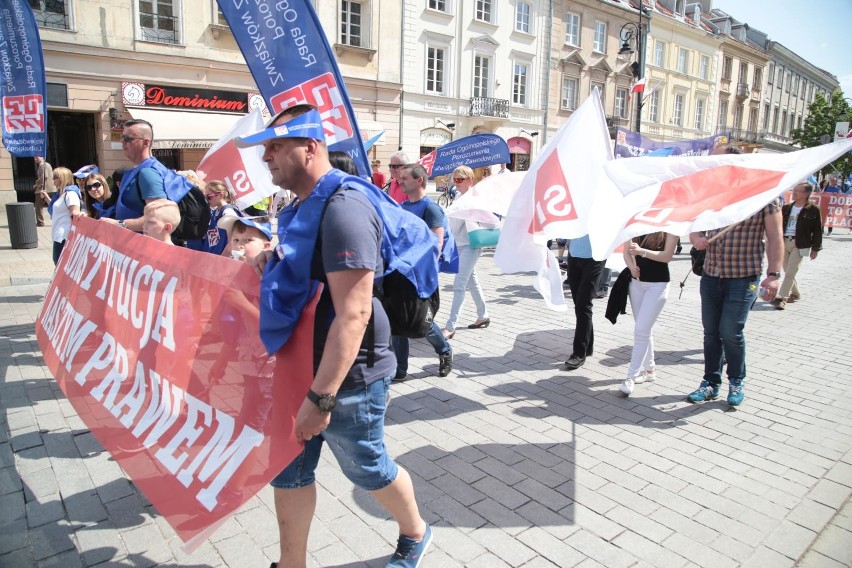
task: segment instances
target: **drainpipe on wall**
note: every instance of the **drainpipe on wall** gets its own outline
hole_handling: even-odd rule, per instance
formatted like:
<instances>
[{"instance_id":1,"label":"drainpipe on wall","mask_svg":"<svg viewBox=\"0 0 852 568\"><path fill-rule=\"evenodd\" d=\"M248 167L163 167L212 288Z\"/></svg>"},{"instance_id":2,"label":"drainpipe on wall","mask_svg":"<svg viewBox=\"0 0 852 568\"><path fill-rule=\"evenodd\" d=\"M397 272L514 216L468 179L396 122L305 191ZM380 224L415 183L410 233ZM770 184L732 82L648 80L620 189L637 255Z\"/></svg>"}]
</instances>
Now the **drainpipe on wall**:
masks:
<instances>
[{"instance_id":1,"label":"drainpipe on wall","mask_svg":"<svg viewBox=\"0 0 852 568\"><path fill-rule=\"evenodd\" d=\"M405 77L404 69L405 61L405 40L406 30L405 26L406 18L406 8L409 1L404 1L401 6L402 11L401 26L400 68L400 82L401 86L400 93L399 121L398 132L398 150L402 150L403 133L404 111Z\"/></svg>"},{"instance_id":2,"label":"drainpipe on wall","mask_svg":"<svg viewBox=\"0 0 852 568\"><path fill-rule=\"evenodd\" d=\"M552 47L552 29L554 13L554 0L549 0L546 29L550 32L545 36L544 63L544 117L542 146L546 145L548 138L549 106L550 86L551 49Z\"/></svg>"}]
</instances>

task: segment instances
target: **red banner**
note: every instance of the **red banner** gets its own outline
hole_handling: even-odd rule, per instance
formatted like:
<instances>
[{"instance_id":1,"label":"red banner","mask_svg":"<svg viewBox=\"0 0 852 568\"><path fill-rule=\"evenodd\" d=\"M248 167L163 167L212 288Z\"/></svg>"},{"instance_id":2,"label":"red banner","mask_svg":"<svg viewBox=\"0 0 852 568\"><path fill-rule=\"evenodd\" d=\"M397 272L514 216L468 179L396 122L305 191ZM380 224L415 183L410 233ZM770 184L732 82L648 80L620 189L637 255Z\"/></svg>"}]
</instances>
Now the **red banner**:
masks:
<instances>
[{"instance_id":1,"label":"red banner","mask_svg":"<svg viewBox=\"0 0 852 568\"><path fill-rule=\"evenodd\" d=\"M308 306L291 340L275 357L268 357L258 335L258 277L246 263L168 245L114 226L80 216L73 226L35 328L46 364L87 426L191 549L280 472L302 449L293 436L294 417L312 381L312 341L315 301Z\"/></svg>"},{"instance_id":2,"label":"red banner","mask_svg":"<svg viewBox=\"0 0 852 568\"><path fill-rule=\"evenodd\" d=\"M821 209L824 226L836 228L844 228L852 230L852 195L848 195L836 193L824 193L812 194L812 201L814 196L817 197Z\"/></svg>"}]
</instances>

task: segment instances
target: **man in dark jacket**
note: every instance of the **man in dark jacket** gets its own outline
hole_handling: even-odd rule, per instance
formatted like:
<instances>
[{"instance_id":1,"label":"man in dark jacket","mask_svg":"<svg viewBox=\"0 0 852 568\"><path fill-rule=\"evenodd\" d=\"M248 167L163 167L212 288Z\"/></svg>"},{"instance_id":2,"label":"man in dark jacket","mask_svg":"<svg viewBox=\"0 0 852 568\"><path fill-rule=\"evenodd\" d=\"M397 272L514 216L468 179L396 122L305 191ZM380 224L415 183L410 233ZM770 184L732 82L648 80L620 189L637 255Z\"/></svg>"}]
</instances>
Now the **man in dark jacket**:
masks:
<instances>
[{"instance_id":1,"label":"man in dark jacket","mask_svg":"<svg viewBox=\"0 0 852 568\"><path fill-rule=\"evenodd\" d=\"M809 201L813 189L812 185L806 182L801 182L793 189L793 201L782 206L782 225L784 232L784 250L783 265L784 279L777 297L773 304L779 310L785 309L788 302L795 302L800 296L795 277L803 258L807 255L811 260L815 260L822 247L822 222L820 208Z\"/></svg>"}]
</instances>

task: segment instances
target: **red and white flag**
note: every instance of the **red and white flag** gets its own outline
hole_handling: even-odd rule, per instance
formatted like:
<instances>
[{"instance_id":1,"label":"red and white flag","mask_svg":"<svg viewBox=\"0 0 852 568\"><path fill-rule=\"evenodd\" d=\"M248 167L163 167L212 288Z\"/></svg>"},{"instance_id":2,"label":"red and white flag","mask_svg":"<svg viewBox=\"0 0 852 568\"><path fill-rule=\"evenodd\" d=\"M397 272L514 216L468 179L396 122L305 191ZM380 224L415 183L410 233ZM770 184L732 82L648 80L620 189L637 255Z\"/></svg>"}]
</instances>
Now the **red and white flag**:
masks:
<instances>
[{"instance_id":1,"label":"red and white flag","mask_svg":"<svg viewBox=\"0 0 852 568\"><path fill-rule=\"evenodd\" d=\"M631 93L640 93L644 92L646 84L646 78L643 78L639 80L632 86Z\"/></svg>"},{"instance_id":2,"label":"red and white flag","mask_svg":"<svg viewBox=\"0 0 852 568\"><path fill-rule=\"evenodd\" d=\"M260 109L254 109L251 113L240 119L206 154L197 168L200 179L209 182L215 180L222 181L229 189L236 205L240 209L244 209L275 193L279 188L273 184L268 168L262 159L263 145L246 148L237 148L233 141L235 137L251 134L266 128Z\"/></svg>"},{"instance_id":3,"label":"red and white flag","mask_svg":"<svg viewBox=\"0 0 852 568\"><path fill-rule=\"evenodd\" d=\"M523 179L511 203L508 215L504 221L499 244L495 253L495 261L504 272L536 271L537 275L535 286L551 309L566 310L558 264L553 254L545 245L551 238L574 238L589 233L586 222L594 202L597 188L604 179L603 165L613 158L609 135L600 98L593 96L587 98L540 153Z\"/></svg>"}]
</instances>

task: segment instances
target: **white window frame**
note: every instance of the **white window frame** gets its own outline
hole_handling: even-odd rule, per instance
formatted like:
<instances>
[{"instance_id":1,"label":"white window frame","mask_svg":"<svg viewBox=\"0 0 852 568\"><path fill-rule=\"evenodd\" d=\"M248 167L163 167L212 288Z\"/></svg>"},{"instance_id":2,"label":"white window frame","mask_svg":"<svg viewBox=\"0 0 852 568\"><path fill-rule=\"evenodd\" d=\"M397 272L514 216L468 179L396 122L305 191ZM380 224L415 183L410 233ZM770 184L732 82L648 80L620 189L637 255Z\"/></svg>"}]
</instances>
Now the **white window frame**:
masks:
<instances>
[{"instance_id":1,"label":"white window frame","mask_svg":"<svg viewBox=\"0 0 852 568\"><path fill-rule=\"evenodd\" d=\"M521 0L517 0L515 6L514 31L526 34L534 34L533 27L532 5L528 2ZM525 15L523 12L525 7Z\"/></svg>"},{"instance_id":2,"label":"white window frame","mask_svg":"<svg viewBox=\"0 0 852 568\"><path fill-rule=\"evenodd\" d=\"M628 97L628 91L626 88L618 87L616 89L614 110L615 116L621 119L627 119ZM641 96L640 92L637 96Z\"/></svg>"},{"instance_id":3,"label":"white window frame","mask_svg":"<svg viewBox=\"0 0 852 568\"><path fill-rule=\"evenodd\" d=\"M512 62L512 90L511 101L514 106L529 107L531 78L530 73L532 65L528 60L514 59ZM518 74L519 68L523 68L523 81L517 80L522 76ZM523 92L515 92L520 87Z\"/></svg>"},{"instance_id":4,"label":"white window frame","mask_svg":"<svg viewBox=\"0 0 852 568\"><path fill-rule=\"evenodd\" d=\"M761 67L755 66L752 72L752 84L751 86L752 90L761 90L763 81L763 68Z\"/></svg>"},{"instance_id":5,"label":"white window frame","mask_svg":"<svg viewBox=\"0 0 852 568\"><path fill-rule=\"evenodd\" d=\"M678 51L678 71L684 74L688 74L689 68L689 51L685 48L680 47Z\"/></svg>"},{"instance_id":6,"label":"white window frame","mask_svg":"<svg viewBox=\"0 0 852 568\"><path fill-rule=\"evenodd\" d=\"M659 90L651 93L648 98L648 120L655 123L659 122L660 104L659 106L660 98L659 96L660 92ZM638 96L642 94L636 95Z\"/></svg>"},{"instance_id":7,"label":"white window frame","mask_svg":"<svg viewBox=\"0 0 852 568\"><path fill-rule=\"evenodd\" d=\"M701 55L699 59L699 78L703 80L708 80L709 76L710 58L705 55Z\"/></svg>"},{"instance_id":8,"label":"white window frame","mask_svg":"<svg viewBox=\"0 0 852 568\"><path fill-rule=\"evenodd\" d=\"M451 4L452 0L427 0L427 10L430 10L443 13L450 13L452 8ZM443 3L443 8L437 6Z\"/></svg>"},{"instance_id":9,"label":"white window frame","mask_svg":"<svg viewBox=\"0 0 852 568\"><path fill-rule=\"evenodd\" d=\"M723 56L723 60L722 77L723 80L732 81L732 76L733 58L729 56Z\"/></svg>"},{"instance_id":10,"label":"white window frame","mask_svg":"<svg viewBox=\"0 0 852 568\"><path fill-rule=\"evenodd\" d=\"M721 132L725 128L727 127L727 123L728 101L721 101L719 108L719 115L717 123L717 132Z\"/></svg>"},{"instance_id":11,"label":"white window frame","mask_svg":"<svg viewBox=\"0 0 852 568\"><path fill-rule=\"evenodd\" d=\"M474 19L478 21L493 24L496 20L496 3L492 0L475 0L474 7ZM481 16L487 12L488 18L483 17Z\"/></svg>"},{"instance_id":12,"label":"white window frame","mask_svg":"<svg viewBox=\"0 0 852 568\"><path fill-rule=\"evenodd\" d=\"M174 41L164 41L157 38L157 34L163 34L155 27L153 28L143 27L142 22L141 9L140 5L141 1L151 4L153 12L152 15L155 19L161 17L166 18L169 16L161 16L157 13L158 4L164 0L134 0L134 4L136 16L137 32L137 37L139 40L170 45L183 45L183 0L171 0L172 12L175 23L173 32L174 36ZM146 30L152 30L154 33L146 33Z\"/></svg>"},{"instance_id":13,"label":"white window frame","mask_svg":"<svg viewBox=\"0 0 852 568\"><path fill-rule=\"evenodd\" d=\"M749 67L747 62L741 62L740 64L738 78L738 83L747 84L748 80L748 75L749 75L748 71Z\"/></svg>"},{"instance_id":14,"label":"white window frame","mask_svg":"<svg viewBox=\"0 0 852 568\"><path fill-rule=\"evenodd\" d=\"M673 100L673 112L672 116L673 124L678 127L683 127L683 119L685 103L685 95L682 93L675 93Z\"/></svg>"},{"instance_id":15,"label":"white window frame","mask_svg":"<svg viewBox=\"0 0 852 568\"><path fill-rule=\"evenodd\" d=\"M706 98L701 97L697 97L695 101L694 128L700 131L704 130L706 106Z\"/></svg>"},{"instance_id":16,"label":"white window frame","mask_svg":"<svg viewBox=\"0 0 852 568\"><path fill-rule=\"evenodd\" d=\"M593 51L603 54L606 54L607 35L607 23L599 20L596 20L594 24L594 32Z\"/></svg>"},{"instance_id":17,"label":"white window frame","mask_svg":"<svg viewBox=\"0 0 852 568\"><path fill-rule=\"evenodd\" d=\"M580 15L572 12L567 12L565 19L566 26L565 33L565 44L580 48L581 34L581 19ZM573 28L574 39L572 42L572 34L570 30Z\"/></svg>"},{"instance_id":18,"label":"white window frame","mask_svg":"<svg viewBox=\"0 0 852 568\"><path fill-rule=\"evenodd\" d=\"M767 77L767 84L772 85L774 84L775 66L774 62L770 62Z\"/></svg>"},{"instance_id":19,"label":"white window frame","mask_svg":"<svg viewBox=\"0 0 852 568\"><path fill-rule=\"evenodd\" d=\"M425 57L425 61L424 88L424 92L431 94L446 95L446 90L448 77L449 47L445 44L438 42L430 42L426 44ZM429 77L430 69L430 50L439 50L443 53L442 64L442 69L433 71L441 73L440 84L440 89L429 88L430 81ZM433 82L439 81L436 77Z\"/></svg>"},{"instance_id":20,"label":"white window frame","mask_svg":"<svg viewBox=\"0 0 852 568\"><path fill-rule=\"evenodd\" d=\"M62 4L63 13L53 12L47 11L47 0L40 0L38 9L31 7L35 18L37 27L44 29L57 29L70 31L74 31L74 23L73 0L64 0Z\"/></svg>"},{"instance_id":21,"label":"white window frame","mask_svg":"<svg viewBox=\"0 0 852 568\"><path fill-rule=\"evenodd\" d=\"M341 0L340 4L339 21L339 43L342 45L371 49L371 3L367 0ZM359 44L351 43L351 31L348 38L344 32L344 27L345 23L344 14L344 6L356 4L360 6L360 27Z\"/></svg>"},{"instance_id":22,"label":"white window frame","mask_svg":"<svg viewBox=\"0 0 852 568\"><path fill-rule=\"evenodd\" d=\"M472 97L491 97L492 93L491 84L492 80L493 62L492 56L488 54L478 53L474 53L473 72ZM479 65L477 60L480 59L486 63L486 72L482 78L478 74Z\"/></svg>"},{"instance_id":23,"label":"white window frame","mask_svg":"<svg viewBox=\"0 0 852 568\"><path fill-rule=\"evenodd\" d=\"M563 75L560 102L560 108L563 110L576 110L578 103L578 93L580 84L579 77L573 76ZM570 100L566 95L567 88L569 84L573 84L573 100Z\"/></svg>"},{"instance_id":24,"label":"white window frame","mask_svg":"<svg viewBox=\"0 0 852 568\"><path fill-rule=\"evenodd\" d=\"M666 43L659 40L655 42L654 49L653 64L660 68L665 68L665 59Z\"/></svg>"}]
</instances>

